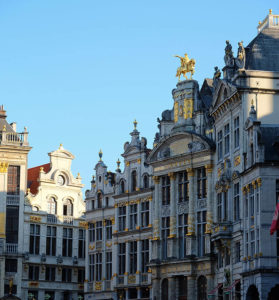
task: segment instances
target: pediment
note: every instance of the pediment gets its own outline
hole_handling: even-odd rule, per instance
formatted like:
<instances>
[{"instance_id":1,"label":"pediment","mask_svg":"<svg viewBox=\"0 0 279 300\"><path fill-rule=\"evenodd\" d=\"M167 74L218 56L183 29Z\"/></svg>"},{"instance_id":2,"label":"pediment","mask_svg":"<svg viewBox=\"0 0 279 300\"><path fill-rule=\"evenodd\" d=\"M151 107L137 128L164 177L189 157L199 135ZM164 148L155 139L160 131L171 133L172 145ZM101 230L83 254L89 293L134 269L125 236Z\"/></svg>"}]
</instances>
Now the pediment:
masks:
<instances>
[{"instance_id":1,"label":"pediment","mask_svg":"<svg viewBox=\"0 0 279 300\"><path fill-rule=\"evenodd\" d=\"M234 95L237 91L237 88L233 85L227 82L220 80L218 85L217 86L213 96L212 107L213 112L216 109L229 98Z\"/></svg>"},{"instance_id":2,"label":"pediment","mask_svg":"<svg viewBox=\"0 0 279 300\"><path fill-rule=\"evenodd\" d=\"M201 136L194 133L187 132L183 133L179 133L170 136L166 138L155 147L150 154L148 158L149 162L167 159L174 157L188 154L192 153L196 153L211 149L212 147L207 139Z\"/></svg>"}]
</instances>

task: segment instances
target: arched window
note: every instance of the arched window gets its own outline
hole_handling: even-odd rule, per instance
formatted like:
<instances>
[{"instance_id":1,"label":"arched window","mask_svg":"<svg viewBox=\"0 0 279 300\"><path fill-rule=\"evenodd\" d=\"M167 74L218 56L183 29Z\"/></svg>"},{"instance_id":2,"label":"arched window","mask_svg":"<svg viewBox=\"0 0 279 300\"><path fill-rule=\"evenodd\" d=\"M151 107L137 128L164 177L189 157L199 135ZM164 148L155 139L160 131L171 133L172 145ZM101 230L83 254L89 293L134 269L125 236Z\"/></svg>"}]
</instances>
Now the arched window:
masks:
<instances>
[{"instance_id":1,"label":"arched window","mask_svg":"<svg viewBox=\"0 0 279 300\"><path fill-rule=\"evenodd\" d=\"M249 286L246 296L246 300L260 300L259 293L257 287L254 285L250 285L252 286Z\"/></svg>"},{"instance_id":2,"label":"arched window","mask_svg":"<svg viewBox=\"0 0 279 300\"><path fill-rule=\"evenodd\" d=\"M97 208L102 208L102 201L103 197L101 192L100 191L97 195Z\"/></svg>"},{"instance_id":3,"label":"arched window","mask_svg":"<svg viewBox=\"0 0 279 300\"><path fill-rule=\"evenodd\" d=\"M36 206L32 206L32 211L39 211L39 208Z\"/></svg>"},{"instance_id":4,"label":"arched window","mask_svg":"<svg viewBox=\"0 0 279 300\"><path fill-rule=\"evenodd\" d=\"M145 176L144 174L143 180L143 184L144 188L149 188L149 179L147 173Z\"/></svg>"},{"instance_id":5,"label":"arched window","mask_svg":"<svg viewBox=\"0 0 279 300\"><path fill-rule=\"evenodd\" d=\"M200 276L197 281L198 296L197 299L200 300L207 300L207 280L205 276Z\"/></svg>"},{"instance_id":6,"label":"arched window","mask_svg":"<svg viewBox=\"0 0 279 300\"><path fill-rule=\"evenodd\" d=\"M279 291L279 284L278 284L272 288L268 295L268 300L274 300L278 299Z\"/></svg>"},{"instance_id":7,"label":"arched window","mask_svg":"<svg viewBox=\"0 0 279 300\"><path fill-rule=\"evenodd\" d=\"M124 180L121 180L120 185L120 193L125 193L125 184Z\"/></svg>"},{"instance_id":8,"label":"arched window","mask_svg":"<svg viewBox=\"0 0 279 300\"><path fill-rule=\"evenodd\" d=\"M137 174L135 170L133 172L132 170L131 177L131 181L132 185L131 187L132 191L136 191L137 185Z\"/></svg>"},{"instance_id":9,"label":"arched window","mask_svg":"<svg viewBox=\"0 0 279 300\"><path fill-rule=\"evenodd\" d=\"M73 216L73 205L71 200L67 199L63 202L63 215L66 216Z\"/></svg>"},{"instance_id":10,"label":"arched window","mask_svg":"<svg viewBox=\"0 0 279 300\"><path fill-rule=\"evenodd\" d=\"M162 282L161 286L162 294L162 300L166 300L170 299L168 297L168 279L164 279Z\"/></svg>"},{"instance_id":11,"label":"arched window","mask_svg":"<svg viewBox=\"0 0 279 300\"><path fill-rule=\"evenodd\" d=\"M57 212L57 205L56 201L54 197L52 197L48 199L47 206L47 210L48 214L53 214L54 216Z\"/></svg>"}]
</instances>

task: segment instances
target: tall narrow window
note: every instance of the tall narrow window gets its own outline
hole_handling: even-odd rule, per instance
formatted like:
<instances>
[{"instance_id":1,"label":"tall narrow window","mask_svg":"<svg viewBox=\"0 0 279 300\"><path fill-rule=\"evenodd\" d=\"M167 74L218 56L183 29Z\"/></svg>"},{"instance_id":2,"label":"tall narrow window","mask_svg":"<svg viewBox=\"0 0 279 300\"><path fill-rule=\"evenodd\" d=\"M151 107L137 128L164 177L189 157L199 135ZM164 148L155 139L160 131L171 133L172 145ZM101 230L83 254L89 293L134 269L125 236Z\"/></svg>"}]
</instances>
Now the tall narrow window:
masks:
<instances>
[{"instance_id":1,"label":"tall narrow window","mask_svg":"<svg viewBox=\"0 0 279 300\"><path fill-rule=\"evenodd\" d=\"M101 192L100 191L97 195L97 208L102 208L102 202L103 196Z\"/></svg>"},{"instance_id":2,"label":"tall narrow window","mask_svg":"<svg viewBox=\"0 0 279 300\"><path fill-rule=\"evenodd\" d=\"M198 252L198 256L203 256L205 253L205 239L206 221L206 211L202 211L197 213L197 236Z\"/></svg>"},{"instance_id":3,"label":"tall narrow window","mask_svg":"<svg viewBox=\"0 0 279 300\"><path fill-rule=\"evenodd\" d=\"M73 229L71 228L63 228L63 240L62 255L66 257L71 257L72 255L72 249L73 233Z\"/></svg>"},{"instance_id":4,"label":"tall narrow window","mask_svg":"<svg viewBox=\"0 0 279 300\"><path fill-rule=\"evenodd\" d=\"M141 205L141 226L143 227L147 227L149 224L149 203L147 200L146 202L142 202Z\"/></svg>"},{"instance_id":5,"label":"tall narrow window","mask_svg":"<svg viewBox=\"0 0 279 300\"><path fill-rule=\"evenodd\" d=\"M198 199L203 199L207 197L207 184L206 171L204 167L197 169L197 185Z\"/></svg>"},{"instance_id":6,"label":"tall narrow window","mask_svg":"<svg viewBox=\"0 0 279 300\"><path fill-rule=\"evenodd\" d=\"M167 243L168 237L170 233L170 217L163 217L162 220L161 237L162 235L162 259L167 259Z\"/></svg>"},{"instance_id":7,"label":"tall narrow window","mask_svg":"<svg viewBox=\"0 0 279 300\"><path fill-rule=\"evenodd\" d=\"M103 237L101 236L103 236L102 233L102 227L103 223L102 221L98 221L97 223L96 221L96 239L97 241L101 241Z\"/></svg>"},{"instance_id":8,"label":"tall narrow window","mask_svg":"<svg viewBox=\"0 0 279 300\"><path fill-rule=\"evenodd\" d=\"M96 253L96 281L101 281L102 279L102 253Z\"/></svg>"},{"instance_id":9,"label":"tall narrow window","mask_svg":"<svg viewBox=\"0 0 279 300\"><path fill-rule=\"evenodd\" d=\"M222 221L222 193L218 193L217 196L217 221L220 222Z\"/></svg>"},{"instance_id":10,"label":"tall narrow window","mask_svg":"<svg viewBox=\"0 0 279 300\"><path fill-rule=\"evenodd\" d=\"M249 195L250 209L251 225L255 224L254 223L255 208L254 205L254 189L252 185L253 184L249 184Z\"/></svg>"},{"instance_id":11,"label":"tall narrow window","mask_svg":"<svg viewBox=\"0 0 279 300\"><path fill-rule=\"evenodd\" d=\"M149 188L149 177L147 174L143 176L143 184L144 188Z\"/></svg>"},{"instance_id":12,"label":"tall narrow window","mask_svg":"<svg viewBox=\"0 0 279 300\"><path fill-rule=\"evenodd\" d=\"M90 254L89 257L89 280L90 282L94 281L95 273L95 254Z\"/></svg>"},{"instance_id":13,"label":"tall narrow window","mask_svg":"<svg viewBox=\"0 0 279 300\"><path fill-rule=\"evenodd\" d=\"M47 208L47 212L48 214L52 214L55 215L57 211L57 207L55 198L53 197L52 197L48 199L47 203L48 207Z\"/></svg>"},{"instance_id":14,"label":"tall narrow window","mask_svg":"<svg viewBox=\"0 0 279 300\"><path fill-rule=\"evenodd\" d=\"M147 239L141 241L141 253L142 257L141 264L141 272L143 273L147 273L148 269L149 257L149 240Z\"/></svg>"},{"instance_id":15,"label":"tall narrow window","mask_svg":"<svg viewBox=\"0 0 279 300\"><path fill-rule=\"evenodd\" d=\"M137 213L137 209L138 205L137 204L133 204L129 206L130 212L130 229L136 229L137 225L137 217L138 219Z\"/></svg>"},{"instance_id":16,"label":"tall narrow window","mask_svg":"<svg viewBox=\"0 0 279 300\"><path fill-rule=\"evenodd\" d=\"M57 228L53 226L47 226L47 230L46 247L46 255L56 256L56 236Z\"/></svg>"},{"instance_id":17,"label":"tall narrow window","mask_svg":"<svg viewBox=\"0 0 279 300\"><path fill-rule=\"evenodd\" d=\"M162 176L162 205L169 205L170 203L170 177L168 176Z\"/></svg>"},{"instance_id":18,"label":"tall narrow window","mask_svg":"<svg viewBox=\"0 0 279 300\"><path fill-rule=\"evenodd\" d=\"M79 242L78 253L78 257L81 258L85 258L85 230L83 229L79 229L79 237L78 244Z\"/></svg>"},{"instance_id":19,"label":"tall narrow window","mask_svg":"<svg viewBox=\"0 0 279 300\"><path fill-rule=\"evenodd\" d=\"M223 157L223 135L222 130L218 132L217 137L217 146L218 160L221 160Z\"/></svg>"},{"instance_id":20,"label":"tall narrow window","mask_svg":"<svg viewBox=\"0 0 279 300\"><path fill-rule=\"evenodd\" d=\"M234 184L234 221L239 221L240 219L240 212L239 195L239 183L235 183L237 184Z\"/></svg>"},{"instance_id":21,"label":"tall narrow window","mask_svg":"<svg viewBox=\"0 0 279 300\"><path fill-rule=\"evenodd\" d=\"M39 280L39 266L37 265L29 265L29 280L33 280L35 281Z\"/></svg>"},{"instance_id":22,"label":"tall narrow window","mask_svg":"<svg viewBox=\"0 0 279 300\"><path fill-rule=\"evenodd\" d=\"M19 207L11 206L7 206L6 211L6 243L18 243L18 231L19 211Z\"/></svg>"},{"instance_id":23,"label":"tall narrow window","mask_svg":"<svg viewBox=\"0 0 279 300\"><path fill-rule=\"evenodd\" d=\"M240 135L239 126L239 117L236 117L234 120L234 148L238 148L239 146Z\"/></svg>"},{"instance_id":24,"label":"tall narrow window","mask_svg":"<svg viewBox=\"0 0 279 300\"><path fill-rule=\"evenodd\" d=\"M71 200L67 199L63 202L63 215L66 216L73 216L73 205Z\"/></svg>"},{"instance_id":25,"label":"tall narrow window","mask_svg":"<svg viewBox=\"0 0 279 300\"><path fill-rule=\"evenodd\" d=\"M126 244L124 243L120 243L119 242L118 247L119 262L118 269L119 275L124 275L125 271L126 272L125 268L126 270Z\"/></svg>"},{"instance_id":26,"label":"tall narrow window","mask_svg":"<svg viewBox=\"0 0 279 300\"><path fill-rule=\"evenodd\" d=\"M106 252L106 280L111 280L112 276L112 252Z\"/></svg>"},{"instance_id":27,"label":"tall narrow window","mask_svg":"<svg viewBox=\"0 0 279 300\"><path fill-rule=\"evenodd\" d=\"M123 206L118 208L118 215L119 227L119 231L124 231L126 227L126 206Z\"/></svg>"},{"instance_id":28,"label":"tall narrow window","mask_svg":"<svg viewBox=\"0 0 279 300\"><path fill-rule=\"evenodd\" d=\"M112 221L110 220L106 220L106 239L108 240L112 239Z\"/></svg>"},{"instance_id":29,"label":"tall narrow window","mask_svg":"<svg viewBox=\"0 0 279 300\"><path fill-rule=\"evenodd\" d=\"M31 254L39 254L40 246L40 225L34 224L30 224L30 235L29 252Z\"/></svg>"},{"instance_id":30,"label":"tall narrow window","mask_svg":"<svg viewBox=\"0 0 279 300\"><path fill-rule=\"evenodd\" d=\"M178 175L178 202L185 202L189 200L189 186L188 175L186 171L182 172L179 172Z\"/></svg>"},{"instance_id":31,"label":"tall narrow window","mask_svg":"<svg viewBox=\"0 0 279 300\"><path fill-rule=\"evenodd\" d=\"M63 268L62 271L62 282L71 282L72 280L72 269L70 268Z\"/></svg>"},{"instance_id":32,"label":"tall narrow window","mask_svg":"<svg viewBox=\"0 0 279 300\"><path fill-rule=\"evenodd\" d=\"M20 189L20 167L18 166L9 166L8 169L8 175L7 194L9 195L19 195Z\"/></svg>"},{"instance_id":33,"label":"tall narrow window","mask_svg":"<svg viewBox=\"0 0 279 300\"><path fill-rule=\"evenodd\" d=\"M124 180L121 180L120 185L120 193L125 193L125 184Z\"/></svg>"},{"instance_id":34,"label":"tall narrow window","mask_svg":"<svg viewBox=\"0 0 279 300\"><path fill-rule=\"evenodd\" d=\"M132 191L136 191L137 185L137 173L134 169L134 171L132 171L131 176L131 180L132 184L131 189L132 187Z\"/></svg>"},{"instance_id":35,"label":"tall narrow window","mask_svg":"<svg viewBox=\"0 0 279 300\"><path fill-rule=\"evenodd\" d=\"M230 125L228 124L226 124L224 128L224 139L225 149L224 153L225 155L229 153L230 149Z\"/></svg>"},{"instance_id":36,"label":"tall narrow window","mask_svg":"<svg viewBox=\"0 0 279 300\"><path fill-rule=\"evenodd\" d=\"M55 281L56 269L55 267L47 266L45 270L45 279L46 281L50 281L54 282Z\"/></svg>"},{"instance_id":37,"label":"tall narrow window","mask_svg":"<svg viewBox=\"0 0 279 300\"><path fill-rule=\"evenodd\" d=\"M182 214L178 216L178 229L179 247L179 256L180 258L184 258L186 255L186 237L188 225L188 214Z\"/></svg>"},{"instance_id":38,"label":"tall narrow window","mask_svg":"<svg viewBox=\"0 0 279 300\"><path fill-rule=\"evenodd\" d=\"M89 223L89 230L88 228L89 236L89 242L94 242L95 240L95 223Z\"/></svg>"},{"instance_id":39,"label":"tall narrow window","mask_svg":"<svg viewBox=\"0 0 279 300\"><path fill-rule=\"evenodd\" d=\"M251 257L253 257L255 253L255 230L252 230L250 233L251 248L251 252L250 253Z\"/></svg>"},{"instance_id":40,"label":"tall narrow window","mask_svg":"<svg viewBox=\"0 0 279 300\"><path fill-rule=\"evenodd\" d=\"M223 193L223 203L224 209L223 220L226 221L228 220L228 193L227 191Z\"/></svg>"},{"instance_id":41,"label":"tall narrow window","mask_svg":"<svg viewBox=\"0 0 279 300\"><path fill-rule=\"evenodd\" d=\"M235 242L235 248L234 246L235 250L235 263L237 263L241 261L241 254L240 249L241 251L240 244L241 246L240 242Z\"/></svg>"},{"instance_id":42,"label":"tall narrow window","mask_svg":"<svg viewBox=\"0 0 279 300\"><path fill-rule=\"evenodd\" d=\"M137 241L133 241L129 243L129 247L130 247L129 251L130 259L130 274L135 274L137 270Z\"/></svg>"}]
</instances>

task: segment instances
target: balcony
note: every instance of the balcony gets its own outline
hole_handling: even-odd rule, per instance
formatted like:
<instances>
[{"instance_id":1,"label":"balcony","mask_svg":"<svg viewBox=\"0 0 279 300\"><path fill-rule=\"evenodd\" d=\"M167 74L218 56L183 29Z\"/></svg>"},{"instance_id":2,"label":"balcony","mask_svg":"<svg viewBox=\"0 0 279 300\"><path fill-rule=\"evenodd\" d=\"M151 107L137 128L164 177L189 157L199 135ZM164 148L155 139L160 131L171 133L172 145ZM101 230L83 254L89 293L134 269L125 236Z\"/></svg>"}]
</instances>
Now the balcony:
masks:
<instances>
[{"instance_id":1,"label":"balcony","mask_svg":"<svg viewBox=\"0 0 279 300\"><path fill-rule=\"evenodd\" d=\"M23 133L10 132L6 132L4 128L2 132L0 132L0 145L12 145L23 146L27 146L29 145L28 140L28 133L26 129L25 130Z\"/></svg>"},{"instance_id":2,"label":"balcony","mask_svg":"<svg viewBox=\"0 0 279 300\"><path fill-rule=\"evenodd\" d=\"M106 280L105 283L105 290L111 290L111 281L110 280Z\"/></svg>"},{"instance_id":3,"label":"balcony","mask_svg":"<svg viewBox=\"0 0 279 300\"><path fill-rule=\"evenodd\" d=\"M123 285L124 283L124 276L123 275L119 275L118 278L118 285Z\"/></svg>"},{"instance_id":4,"label":"balcony","mask_svg":"<svg viewBox=\"0 0 279 300\"><path fill-rule=\"evenodd\" d=\"M20 196L18 195L7 195L6 200L6 205L11 206L19 206L20 198Z\"/></svg>"},{"instance_id":5,"label":"balcony","mask_svg":"<svg viewBox=\"0 0 279 300\"><path fill-rule=\"evenodd\" d=\"M17 254L18 252L18 244L16 243L6 243L6 248L5 250L6 254Z\"/></svg>"},{"instance_id":6,"label":"balcony","mask_svg":"<svg viewBox=\"0 0 279 300\"><path fill-rule=\"evenodd\" d=\"M48 214L47 217L47 223L49 223L56 224L57 222L57 217L54 215Z\"/></svg>"},{"instance_id":7,"label":"balcony","mask_svg":"<svg viewBox=\"0 0 279 300\"><path fill-rule=\"evenodd\" d=\"M228 240L232 238L232 222L227 221L223 221L215 225L212 229L212 233L211 237L212 241L215 241Z\"/></svg>"},{"instance_id":8,"label":"balcony","mask_svg":"<svg viewBox=\"0 0 279 300\"><path fill-rule=\"evenodd\" d=\"M63 224L69 225L73 225L73 217L71 216L63 216Z\"/></svg>"}]
</instances>

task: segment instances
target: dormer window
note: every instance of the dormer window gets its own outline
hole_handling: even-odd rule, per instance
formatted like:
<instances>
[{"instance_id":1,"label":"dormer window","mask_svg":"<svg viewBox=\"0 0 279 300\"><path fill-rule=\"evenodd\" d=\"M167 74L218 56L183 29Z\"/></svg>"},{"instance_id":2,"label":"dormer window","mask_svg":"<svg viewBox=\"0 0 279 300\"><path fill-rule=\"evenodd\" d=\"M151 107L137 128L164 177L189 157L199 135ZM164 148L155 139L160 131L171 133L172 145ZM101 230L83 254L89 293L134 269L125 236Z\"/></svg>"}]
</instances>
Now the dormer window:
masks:
<instances>
[{"instance_id":1,"label":"dormer window","mask_svg":"<svg viewBox=\"0 0 279 300\"><path fill-rule=\"evenodd\" d=\"M71 200L67 199L66 199L63 204L63 215L66 216L73 216L73 205Z\"/></svg>"},{"instance_id":2,"label":"dormer window","mask_svg":"<svg viewBox=\"0 0 279 300\"><path fill-rule=\"evenodd\" d=\"M125 193L125 184L124 180L121 180L120 185L120 193Z\"/></svg>"},{"instance_id":3,"label":"dormer window","mask_svg":"<svg viewBox=\"0 0 279 300\"><path fill-rule=\"evenodd\" d=\"M97 195L97 208L102 208L102 201L103 197L101 192L100 191Z\"/></svg>"},{"instance_id":4,"label":"dormer window","mask_svg":"<svg viewBox=\"0 0 279 300\"><path fill-rule=\"evenodd\" d=\"M143 180L143 184L144 188L149 188L149 178L147 174L145 176L144 174Z\"/></svg>"},{"instance_id":5,"label":"dormer window","mask_svg":"<svg viewBox=\"0 0 279 300\"><path fill-rule=\"evenodd\" d=\"M133 172L132 170L131 177L132 186L131 187L132 191L136 191L137 185L137 174L135 170Z\"/></svg>"}]
</instances>

